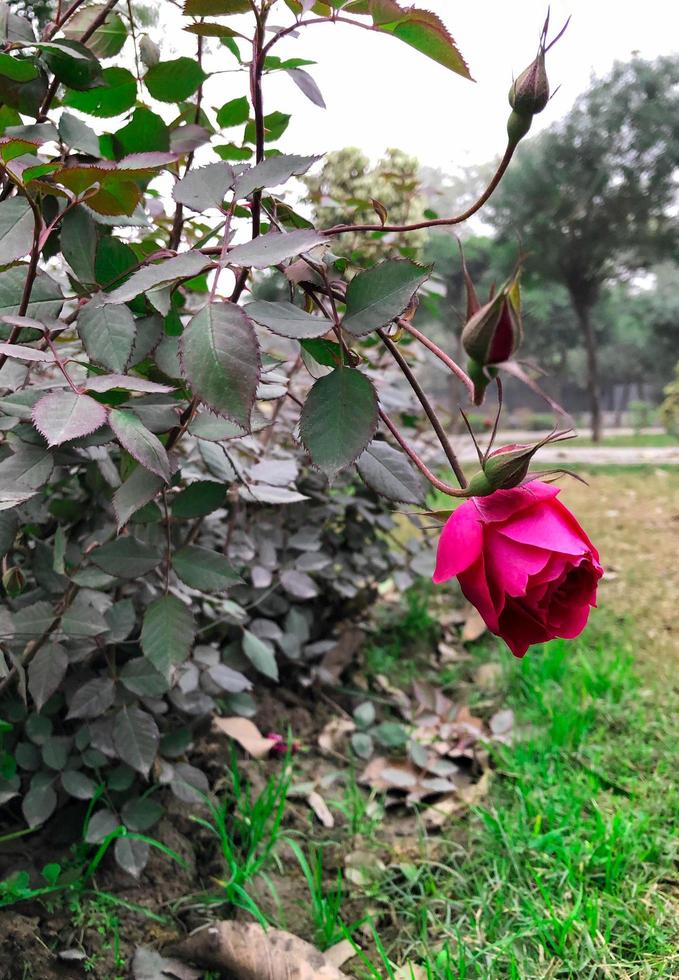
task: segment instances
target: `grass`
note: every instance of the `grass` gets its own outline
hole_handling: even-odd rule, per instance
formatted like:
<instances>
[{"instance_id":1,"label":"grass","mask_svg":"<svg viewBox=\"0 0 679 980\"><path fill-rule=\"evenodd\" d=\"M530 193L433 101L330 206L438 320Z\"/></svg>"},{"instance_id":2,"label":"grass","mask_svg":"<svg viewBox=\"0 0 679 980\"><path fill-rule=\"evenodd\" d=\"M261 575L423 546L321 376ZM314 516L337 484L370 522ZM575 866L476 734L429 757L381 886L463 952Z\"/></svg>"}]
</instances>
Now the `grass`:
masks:
<instances>
[{"instance_id":1,"label":"grass","mask_svg":"<svg viewBox=\"0 0 679 980\"><path fill-rule=\"evenodd\" d=\"M632 448L653 448L672 447L677 448L677 438L666 433L639 433L637 434L626 434L606 436L600 441L596 443L585 436L580 436L571 444L575 447Z\"/></svg>"},{"instance_id":2,"label":"grass","mask_svg":"<svg viewBox=\"0 0 679 980\"><path fill-rule=\"evenodd\" d=\"M458 831L436 860L409 866L391 865L373 897L398 924L397 936L384 929L381 943L393 961L415 960L433 978L459 977L498 980L502 978L671 977L679 975L677 899L673 867L679 812L675 783L677 726L675 696L660 707L639 684L633 668L630 628L604 616L603 624L576 643L554 642L520 662L505 662L506 701L513 707L523 739L497 753L498 774L487 804L475 810L462 836Z\"/></svg>"}]
</instances>

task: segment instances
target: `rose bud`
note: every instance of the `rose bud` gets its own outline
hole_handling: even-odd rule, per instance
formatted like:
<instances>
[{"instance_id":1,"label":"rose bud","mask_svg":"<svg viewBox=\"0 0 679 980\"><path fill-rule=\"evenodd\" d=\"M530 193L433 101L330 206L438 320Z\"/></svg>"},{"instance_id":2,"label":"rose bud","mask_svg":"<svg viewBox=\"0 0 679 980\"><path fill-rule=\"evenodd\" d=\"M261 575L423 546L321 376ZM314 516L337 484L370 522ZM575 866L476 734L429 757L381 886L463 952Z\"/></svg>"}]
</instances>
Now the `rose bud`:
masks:
<instances>
[{"instance_id":1,"label":"rose bud","mask_svg":"<svg viewBox=\"0 0 679 980\"><path fill-rule=\"evenodd\" d=\"M465 596L478 610L489 630L502 638L515 656L522 657L530 645L545 642L555 637L572 638L580 634L587 623L590 607L595 605L597 584L603 572L597 551L571 512L557 500L559 489L540 481L533 481L514 489L497 491L489 496L466 501L455 510L445 524L439 542L433 582L442 583L456 576Z\"/></svg>"},{"instance_id":2,"label":"rose bud","mask_svg":"<svg viewBox=\"0 0 679 980\"><path fill-rule=\"evenodd\" d=\"M550 91L545 64L545 48L542 42L535 60L518 76L511 86L508 97L510 105L515 112L522 116L532 116L543 111L549 100Z\"/></svg>"},{"instance_id":3,"label":"rose bud","mask_svg":"<svg viewBox=\"0 0 679 980\"><path fill-rule=\"evenodd\" d=\"M574 434L570 430L551 433L536 444L528 445L512 444L497 449L481 459L482 469L471 478L468 488L473 496L486 496L498 490L511 489L521 485L527 479L530 464L537 451L547 444L573 438Z\"/></svg>"},{"instance_id":4,"label":"rose bud","mask_svg":"<svg viewBox=\"0 0 679 980\"><path fill-rule=\"evenodd\" d=\"M483 400L483 393L493 375L486 370L509 360L520 344L523 337L523 329L520 310L520 295L517 274L501 288L496 295L478 310L464 326L461 337L463 346L469 357L468 372L475 385L475 404L481 404Z\"/></svg>"}]
</instances>

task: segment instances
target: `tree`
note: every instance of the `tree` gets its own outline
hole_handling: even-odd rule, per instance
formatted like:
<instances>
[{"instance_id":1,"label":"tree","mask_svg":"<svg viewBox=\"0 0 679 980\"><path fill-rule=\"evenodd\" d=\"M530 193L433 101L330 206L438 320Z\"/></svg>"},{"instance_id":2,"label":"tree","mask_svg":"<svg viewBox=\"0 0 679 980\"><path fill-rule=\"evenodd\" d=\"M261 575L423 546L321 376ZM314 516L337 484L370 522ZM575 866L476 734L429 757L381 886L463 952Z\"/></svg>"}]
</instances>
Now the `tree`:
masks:
<instances>
[{"instance_id":1,"label":"tree","mask_svg":"<svg viewBox=\"0 0 679 980\"><path fill-rule=\"evenodd\" d=\"M417 159L396 148L389 148L375 166L359 148L349 147L327 154L320 172L315 175L305 175L301 180L306 186L316 223L321 227L340 222L354 222L374 219L376 214L375 201L384 208L389 221L401 224L414 222L422 219L426 204L420 193L419 166ZM426 237L425 232L415 231L406 236L391 237L387 242L380 233L368 239L365 235L346 234L337 244L336 251L364 267L377 257L405 256L412 258L419 256Z\"/></svg>"},{"instance_id":2,"label":"tree","mask_svg":"<svg viewBox=\"0 0 679 980\"><path fill-rule=\"evenodd\" d=\"M617 63L607 78L597 82L576 103L564 120L524 146L488 208L489 218L504 238L520 238L529 254L529 264L547 280L563 284L567 290L583 339L586 357L593 439L601 437L600 367L598 353L600 329L593 315L605 282L645 268L669 251L676 240L676 221L670 211L676 195L676 162L679 157L679 58L665 56L651 63L637 58L626 64Z\"/></svg>"}]
</instances>

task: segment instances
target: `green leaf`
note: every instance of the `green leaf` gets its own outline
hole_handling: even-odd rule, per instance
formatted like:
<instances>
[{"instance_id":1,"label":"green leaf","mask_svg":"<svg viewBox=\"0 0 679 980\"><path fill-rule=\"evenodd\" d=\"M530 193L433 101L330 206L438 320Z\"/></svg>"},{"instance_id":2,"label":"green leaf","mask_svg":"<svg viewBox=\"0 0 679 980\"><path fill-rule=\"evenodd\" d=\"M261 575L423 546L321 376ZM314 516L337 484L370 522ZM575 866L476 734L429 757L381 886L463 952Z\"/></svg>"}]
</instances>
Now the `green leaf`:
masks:
<instances>
[{"instance_id":1,"label":"green leaf","mask_svg":"<svg viewBox=\"0 0 679 980\"><path fill-rule=\"evenodd\" d=\"M190 171L174 185L172 195L175 201L189 207L197 212L201 212L210 208L221 207L228 189L232 186L235 175L232 167L227 162L218 162Z\"/></svg>"},{"instance_id":2,"label":"green leaf","mask_svg":"<svg viewBox=\"0 0 679 980\"><path fill-rule=\"evenodd\" d=\"M135 78L129 70L121 67L104 68L102 75L105 85L85 92L67 92L63 100L63 104L87 114L99 117L106 118L119 115L134 105L137 95L137 83Z\"/></svg>"},{"instance_id":3,"label":"green leaf","mask_svg":"<svg viewBox=\"0 0 679 980\"><path fill-rule=\"evenodd\" d=\"M220 128L226 128L242 124L247 122L249 117L249 100L245 97L240 97L232 100L223 105L217 112L217 122Z\"/></svg>"},{"instance_id":4,"label":"green leaf","mask_svg":"<svg viewBox=\"0 0 679 980\"><path fill-rule=\"evenodd\" d=\"M8 54L0 53L0 75L17 82L27 82L37 78L39 74L38 68L32 59L20 57L14 57Z\"/></svg>"},{"instance_id":5,"label":"green leaf","mask_svg":"<svg viewBox=\"0 0 679 980\"><path fill-rule=\"evenodd\" d=\"M163 486L164 480L139 465L115 492L113 498L113 506L116 516L119 530L126 524L134 514L152 500Z\"/></svg>"},{"instance_id":6,"label":"green leaf","mask_svg":"<svg viewBox=\"0 0 679 980\"><path fill-rule=\"evenodd\" d=\"M174 518L189 519L206 516L224 505L226 493L226 489L222 484L207 480L200 480L191 484L174 497L172 503L172 513Z\"/></svg>"},{"instance_id":7,"label":"green leaf","mask_svg":"<svg viewBox=\"0 0 679 980\"><path fill-rule=\"evenodd\" d=\"M86 719L98 717L111 707L115 698L115 684L109 677L97 677L76 688L69 704L68 720L81 718Z\"/></svg>"},{"instance_id":8,"label":"green leaf","mask_svg":"<svg viewBox=\"0 0 679 980\"><path fill-rule=\"evenodd\" d=\"M69 147L80 150L94 157L98 157L100 152L98 135L80 119L71 114L63 112L59 121L59 134L63 142Z\"/></svg>"},{"instance_id":9,"label":"green leaf","mask_svg":"<svg viewBox=\"0 0 679 980\"><path fill-rule=\"evenodd\" d=\"M63 647L56 643L47 643L39 650L31 661L28 670L28 690L34 702L36 711L40 712L44 705L60 686L68 668L69 658Z\"/></svg>"},{"instance_id":10,"label":"green leaf","mask_svg":"<svg viewBox=\"0 0 679 980\"><path fill-rule=\"evenodd\" d=\"M321 339L301 340L302 355L304 359L306 353L318 364L327 367L334 368L340 366L343 362L342 350L337 342Z\"/></svg>"},{"instance_id":11,"label":"green leaf","mask_svg":"<svg viewBox=\"0 0 679 980\"><path fill-rule=\"evenodd\" d=\"M119 674L120 681L127 689L141 697L159 697L167 692L169 686L166 678L144 657L137 657L124 665Z\"/></svg>"},{"instance_id":12,"label":"green leaf","mask_svg":"<svg viewBox=\"0 0 679 980\"><path fill-rule=\"evenodd\" d=\"M109 416L109 424L123 448L146 469L160 477L168 483L170 479L170 466L167 454L164 447L158 438L146 428L136 414L132 410L116 409L111 409Z\"/></svg>"},{"instance_id":13,"label":"green leaf","mask_svg":"<svg viewBox=\"0 0 679 980\"><path fill-rule=\"evenodd\" d=\"M395 259L383 262L354 276L346 291L346 310L342 325L355 336L362 336L391 322L406 310L415 292L430 275L430 270L422 267L408 260Z\"/></svg>"},{"instance_id":14,"label":"green leaf","mask_svg":"<svg viewBox=\"0 0 679 980\"><path fill-rule=\"evenodd\" d=\"M106 18L103 24L97 28L85 43L88 48L99 58L111 58L121 51L127 38L127 30L121 17L113 11ZM66 37L73 40L79 40L99 16L102 10L102 4L94 4L78 9L67 21L62 31Z\"/></svg>"},{"instance_id":15,"label":"green leaf","mask_svg":"<svg viewBox=\"0 0 679 980\"><path fill-rule=\"evenodd\" d=\"M93 550L90 554L91 561L108 574L121 578L134 578L146 575L159 565L162 559L162 554L157 549L130 536L122 536Z\"/></svg>"},{"instance_id":16,"label":"green leaf","mask_svg":"<svg viewBox=\"0 0 679 980\"><path fill-rule=\"evenodd\" d=\"M471 79L468 67L448 30L437 15L428 11L409 7L402 19L395 24L384 25L380 29L393 35L440 64L467 79Z\"/></svg>"},{"instance_id":17,"label":"green leaf","mask_svg":"<svg viewBox=\"0 0 679 980\"><path fill-rule=\"evenodd\" d=\"M107 422L107 413L105 407L89 396L67 389L50 393L39 400L34 407L32 415L33 421L37 429L46 439L49 446L59 445L65 442L88 434L96 430Z\"/></svg>"},{"instance_id":18,"label":"green leaf","mask_svg":"<svg viewBox=\"0 0 679 980\"><path fill-rule=\"evenodd\" d=\"M53 813L57 804L57 796L51 782L44 785L39 785L30 789L24 798L22 804L22 812L29 827L34 828L45 822Z\"/></svg>"},{"instance_id":19,"label":"green leaf","mask_svg":"<svg viewBox=\"0 0 679 980\"><path fill-rule=\"evenodd\" d=\"M307 398L300 418L300 438L310 454L313 462L331 478L340 470L354 462L371 440L377 428L378 414L377 398L373 385L366 376L356 369L341 367L315 382Z\"/></svg>"},{"instance_id":20,"label":"green leaf","mask_svg":"<svg viewBox=\"0 0 679 980\"><path fill-rule=\"evenodd\" d=\"M110 303L128 303L138 295L185 279L193 278L209 264L209 260L198 251L189 251L147 266L134 273L124 284L105 296L106 301Z\"/></svg>"},{"instance_id":21,"label":"green leaf","mask_svg":"<svg viewBox=\"0 0 679 980\"><path fill-rule=\"evenodd\" d=\"M8 264L27 255L31 250L35 220L32 211L25 197L15 197L0 203L0 261L4 264Z\"/></svg>"},{"instance_id":22,"label":"green leaf","mask_svg":"<svg viewBox=\"0 0 679 980\"><path fill-rule=\"evenodd\" d=\"M277 111L264 116L265 141L270 142L278 140L287 129L291 116ZM256 133L254 120L250 120L246 125L244 141L255 144L256 140Z\"/></svg>"},{"instance_id":23,"label":"green leaf","mask_svg":"<svg viewBox=\"0 0 679 980\"><path fill-rule=\"evenodd\" d=\"M89 603L82 592L69 607L63 615L61 625L63 631L66 636L74 638L80 638L97 636L108 631L109 627L107 622L91 603Z\"/></svg>"},{"instance_id":24,"label":"green leaf","mask_svg":"<svg viewBox=\"0 0 679 980\"><path fill-rule=\"evenodd\" d=\"M148 606L144 615L141 633L141 646L146 658L165 678L169 677L172 666L183 663L189 655L195 638L195 626L191 610L175 596L168 594L156 600Z\"/></svg>"},{"instance_id":25,"label":"green leaf","mask_svg":"<svg viewBox=\"0 0 679 980\"><path fill-rule=\"evenodd\" d=\"M323 317L312 315L286 301L275 302L265 301L256 301L246 305L245 309L247 313L254 321L270 330L277 335L294 339L320 338L332 328L330 322Z\"/></svg>"},{"instance_id":26,"label":"green leaf","mask_svg":"<svg viewBox=\"0 0 679 980\"><path fill-rule=\"evenodd\" d=\"M165 811L162 805L149 797L141 797L128 800L122 807L121 815L126 827L133 832L142 833L150 829L163 815Z\"/></svg>"},{"instance_id":27,"label":"green leaf","mask_svg":"<svg viewBox=\"0 0 679 980\"><path fill-rule=\"evenodd\" d=\"M150 845L147 841L125 836L120 836L115 841L113 849L115 861L121 869L135 878L139 878L147 863L150 855Z\"/></svg>"},{"instance_id":28,"label":"green leaf","mask_svg":"<svg viewBox=\"0 0 679 980\"><path fill-rule=\"evenodd\" d=\"M358 471L367 485L381 495L393 501L417 505L424 505L426 498L426 486L421 475L402 452L398 451L382 440L374 440L357 460Z\"/></svg>"},{"instance_id":29,"label":"green leaf","mask_svg":"<svg viewBox=\"0 0 679 980\"><path fill-rule=\"evenodd\" d=\"M135 705L123 707L115 717L113 732L113 739L116 750L121 760L143 776L147 776L155 759L160 738L157 724L152 716Z\"/></svg>"},{"instance_id":30,"label":"green leaf","mask_svg":"<svg viewBox=\"0 0 679 980\"><path fill-rule=\"evenodd\" d=\"M185 0L183 12L188 16L219 16L250 12L252 8L249 0Z\"/></svg>"},{"instance_id":31,"label":"green leaf","mask_svg":"<svg viewBox=\"0 0 679 980\"><path fill-rule=\"evenodd\" d=\"M95 263L95 280L104 290L127 280L133 269L137 268L138 262L136 254L130 246L116 237L109 235L104 235L100 239L96 248Z\"/></svg>"},{"instance_id":32,"label":"green leaf","mask_svg":"<svg viewBox=\"0 0 679 980\"><path fill-rule=\"evenodd\" d=\"M319 245L327 244L328 240L320 233L312 229L301 229L286 233L272 232L262 235L251 241L234 247L228 252L227 260L229 264L261 269L273 266L284 260L308 251Z\"/></svg>"},{"instance_id":33,"label":"green leaf","mask_svg":"<svg viewBox=\"0 0 679 980\"><path fill-rule=\"evenodd\" d=\"M154 151L170 151L170 131L164 120L158 115L146 107L139 107L134 110L128 123L112 136L117 157L143 152Z\"/></svg>"},{"instance_id":34,"label":"green leaf","mask_svg":"<svg viewBox=\"0 0 679 980\"><path fill-rule=\"evenodd\" d=\"M26 82L15 81L5 76L0 74L0 100L7 106L19 111L20 113L37 118L47 93L48 85L47 74L41 69L38 77Z\"/></svg>"},{"instance_id":35,"label":"green leaf","mask_svg":"<svg viewBox=\"0 0 679 980\"><path fill-rule=\"evenodd\" d=\"M278 668L273 648L247 629L243 629L242 651L257 670L265 676L275 681L279 680Z\"/></svg>"},{"instance_id":36,"label":"green leaf","mask_svg":"<svg viewBox=\"0 0 679 980\"><path fill-rule=\"evenodd\" d=\"M214 145L213 149L222 160L244 161L250 159L253 155L253 150L247 147L237 147L234 143Z\"/></svg>"},{"instance_id":37,"label":"green leaf","mask_svg":"<svg viewBox=\"0 0 679 980\"><path fill-rule=\"evenodd\" d=\"M226 559L217 552L194 546L187 546L174 553L172 563L176 573L189 587L204 591L222 591L242 581Z\"/></svg>"},{"instance_id":38,"label":"green leaf","mask_svg":"<svg viewBox=\"0 0 679 980\"><path fill-rule=\"evenodd\" d=\"M208 77L198 62L191 58L181 57L171 61L161 62L149 69L144 77L144 81L151 96L159 101L173 103L181 101L190 97Z\"/></svg>"},{"instance_id":39,"label":"green leaf","mask_svg":"<svg viewBox=\"0 0 679 980\"><path fill-rule=\"evenodd\" d=\"M280 154L269 158L257 164L240 175L236 181L234 191L236 198L242 198L249 197L254 191L278 186L285 183L293 176L299 176L307 172L311 166L319 160L321 156L305 156Z\"/></svg>"},{"instance_id":40,"label":"green leaf","mask_svg":"<svg viewBox=\"0 0 679 980\"><path fill-rule=\"evenodd\" d=\"M30 302L25 315L38 320L58 318L64 302L60 289L56 282L44 273L39 273L34 281ZM18 314L24 289L28 266L22 264L0 272L0 318ZM0 323L0 338L6 339L11 328Z\"/></svg>"},{"instance_id":41,"label":"green leaf","mask_svg":"<svg viewBox=\"0 0 679 980\"><path fill-rule=\"evenodd\" d=\"M62 219L60 239L63 256L81 283L86 284L93 284L97 282L95 271L95 257L97 246L97 236L95 223L85 209L79 206L67 212Z\"/></svg>"},{"instance_id":42,"label":"green leaf","mask_svg":"<svg viewBox=\"0 0 679 980\"><path fill-rule=\"evenodd\" d=\"M129 362L135 339L135 323L131 312L126 306L110 304L100 304L96 301L91 301L82 308L77 321L77 329L90 359L116 373L123 373Z\"/></svg>"},{"instance_id":43,"label":"green leaf","mask_svg":"<svg viewBox=\"0 0 679 980\"><path fill-rule=\"evenodd\" d=\"M84 91L102 85L104 81L101 66L98 60L90 50L78 41L70 40L60 40L40 43L35 46L42 52L43 59L56 78L69 88L79 91Z\"/></svg>"},{"instance_id":44,"label":"green leaf","mask_svg":"<svg viewBox=\"0 0 679 980\"><path fill-rule=\"evenodd\" d=\"M245 428L249 427L251 414L261 370L260 352L255 332L251 321L239 305L226 303L210 303L191 319L180 339L180 358L183 375L190 385L193 392L214 411L234 420Z\"/></svg>"},{"instance_id":45,"label":"green leaf","mask_svg":"<svg viewBox=\"0 0 679 980\"><path fill-rule=\"evenodd\" d=\"M67 770L61 774L61 783L63 788L68 795L76 799L85 800L92 799L96 791L97 787L96 783L89 777L85 774L76 770Z\"/></svg>"}]
</instances>

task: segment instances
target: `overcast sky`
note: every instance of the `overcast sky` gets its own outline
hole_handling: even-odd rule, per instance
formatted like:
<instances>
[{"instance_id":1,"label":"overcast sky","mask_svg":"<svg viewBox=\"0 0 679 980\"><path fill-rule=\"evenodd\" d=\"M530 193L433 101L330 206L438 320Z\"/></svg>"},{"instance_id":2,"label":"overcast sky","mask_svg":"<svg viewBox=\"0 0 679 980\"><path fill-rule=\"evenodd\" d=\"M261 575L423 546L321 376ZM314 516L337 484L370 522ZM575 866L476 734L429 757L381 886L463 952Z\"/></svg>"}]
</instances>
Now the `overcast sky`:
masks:
<instances>
[{"instance_id":1,"label":"overcast sky","mask_svg":"<svg viewBox=\"0 0 679 980\"><path fill-rule=\"evenodd\" d=\"M485 161L503 151L508 110L507 91L512 80L533 58L546 9L545 0L426 0L420 5L439 13L456 40L476 81L469 82L422 56L397 39L339 25L312 26L277 45L278 55L313 58L318 64L310 68L326 99L327 110L318 109L305 99L288 76L276 73L264 80L265 110L279 109L293 114L289 128L279 146L289 152L311 153L356 144L374 158L391 145L415 154L423 164L447 168ZM603 74L615 59L627 59L635 50L648 57L679 50L679 3L669 0L551 0L551 22L556 31L571 14L569 30L549 55L549 76L553 88L562 87L534 124L534 132L554 121L567 111L577 94L587 87L592 72ZM244 90L243 77L222 74L219 89L227 100L227 79ZM283 2L270 19L289 23ZM194 42L185 34L177 46L184 53ZM164 56L170 46L163 37ZM232 58L221 49L219 58Z\"/></svg>"}]
</instances>

